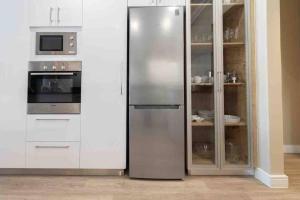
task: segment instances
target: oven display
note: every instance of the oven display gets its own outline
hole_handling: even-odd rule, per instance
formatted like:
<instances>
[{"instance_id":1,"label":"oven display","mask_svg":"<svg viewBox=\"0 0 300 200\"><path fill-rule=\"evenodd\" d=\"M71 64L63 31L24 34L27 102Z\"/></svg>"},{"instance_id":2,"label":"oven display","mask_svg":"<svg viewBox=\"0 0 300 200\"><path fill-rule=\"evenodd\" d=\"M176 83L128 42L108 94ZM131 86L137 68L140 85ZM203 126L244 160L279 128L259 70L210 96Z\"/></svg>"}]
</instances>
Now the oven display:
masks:
<instances>
[{"instance_id":1,"label":"oven display","mask_svg":"<svg viewBox=\"0 0 300 200\"><path fill-rule=\"evenodd\" d=\"M42 51L63 51L63 36L61 35L44 35L40 36L40 43L39 50Z\"/></svg>"}]
</instances>

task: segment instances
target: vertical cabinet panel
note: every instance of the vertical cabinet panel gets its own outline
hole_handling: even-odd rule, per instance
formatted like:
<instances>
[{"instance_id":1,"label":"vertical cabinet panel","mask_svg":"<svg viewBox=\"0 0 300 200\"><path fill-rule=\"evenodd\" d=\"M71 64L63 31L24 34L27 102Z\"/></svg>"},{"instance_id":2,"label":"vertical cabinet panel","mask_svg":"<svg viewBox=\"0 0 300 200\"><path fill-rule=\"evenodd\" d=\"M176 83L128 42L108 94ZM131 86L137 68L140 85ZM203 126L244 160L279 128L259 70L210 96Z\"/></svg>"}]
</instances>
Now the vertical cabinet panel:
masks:
<instances>
[{"instance_id":1,"label":"vertical cabinet panel","mask_svg":"<svg viewBox=\"0 0 300 200\"><path fill-rule=\"evenodd\" d=\"M57 9L57 24L60 26L82 26L82 0L57 0L58 4Z\"/></svg>"},{"instance_id":2,"label":"vertical cabinet panel","mask_svg":"<svg viewBox=\"0 0 300 200\"><path fill-rule=\"evenodd\" d=\"M84 1L84 22L85 26L82 32L82 40L84 41L82 45L84 72L82 75L83 83L82 104L81 161L80 167L87 169L126 169L126 80L127 22L127 6L126 1L122 0L99 1L99 0Z\"/></svg>"},{"instance_id":3,"label":"vertical cabinet panel","mask_svg":"<svg viewBox=\"0 0 300 200\"><path fill-rule=\"evenodd\" d=\"M29 46L29 40L30 36L28 26L27 1L13 0L2 2L2 5L0 15L0 23L2 26L0 33L0 43L2 47L0 49L0 67L1 71L0 76L0 128L0 168L25 168L25 144L26 122L27 75L27 69Z\"/></svg>"},{"instance_id":4,"label":"vertical cabinet panel","mask_svg":"<svg viewBox=\"0 0 300 200\"><path fill-rule=\"evenodd\" d=\"M157 0L128 0L128 6L130 7L134 7L149 6L156 6L157 2Z\"/></svg>"},{"instance_id":5,"label":"vertical cabinet panel","mask_svg":"<svg viewBox=\"0 0 300 200\"><path fill-rule=\"evenodd\" d=\"M56 25L57 5L57 0L29 0L29 6L30 26L51 26Z\"/></svg>"}]
</instances>

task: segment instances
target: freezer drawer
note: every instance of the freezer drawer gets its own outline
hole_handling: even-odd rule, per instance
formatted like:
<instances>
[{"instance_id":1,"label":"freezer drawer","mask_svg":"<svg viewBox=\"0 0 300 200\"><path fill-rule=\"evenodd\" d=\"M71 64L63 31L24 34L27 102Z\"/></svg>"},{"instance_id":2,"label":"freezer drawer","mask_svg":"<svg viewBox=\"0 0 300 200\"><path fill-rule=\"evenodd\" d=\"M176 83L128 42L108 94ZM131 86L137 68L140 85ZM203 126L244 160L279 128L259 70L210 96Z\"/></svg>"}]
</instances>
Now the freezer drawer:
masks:
<instances>
[{"instance_id":1,"label":"freezer drawer","mask_svg":"<svg viewBox=\"0 0 300 200\"><path fill-rule=\"evenodd\" d=\"M182 7L149 7L147 8L131 8L129 12L130 21L129 36L129 105L144 104L159 104L163 105L176 104L184 104L184 12Z\"/></svg>"},{"instance_id":2,"label":"freezer drawer","mask_svg":"<svg viewBox=\"0 0 300 200\"><path fill-rule=\"evenodd\" d=\"M165 179L182 179L185 175L185 150L184 107L182 106L130 106L129 111L129 176L133 178Z\"/></svg>"}]
</instances>

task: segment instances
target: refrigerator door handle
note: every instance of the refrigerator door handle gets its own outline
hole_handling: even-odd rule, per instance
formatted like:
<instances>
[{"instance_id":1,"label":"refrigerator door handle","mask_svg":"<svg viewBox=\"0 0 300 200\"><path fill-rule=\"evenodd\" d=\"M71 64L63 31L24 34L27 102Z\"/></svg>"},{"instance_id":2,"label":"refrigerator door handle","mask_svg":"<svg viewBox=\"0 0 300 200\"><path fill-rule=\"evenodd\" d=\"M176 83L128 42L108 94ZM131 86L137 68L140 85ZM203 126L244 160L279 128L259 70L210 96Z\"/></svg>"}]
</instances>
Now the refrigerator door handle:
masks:
<instances>
[{"instance_id":1,"label":"refrigerator door handle","mask_svg":"<svg viewBox=\"0 0 300 200\"><path fill-rule=\"evenodd\" d=\"M161 110L165 109L174 110L179 110L181 107L181 105L134 105L134 109L139 110Z\"/></svg>"}]
</instances>

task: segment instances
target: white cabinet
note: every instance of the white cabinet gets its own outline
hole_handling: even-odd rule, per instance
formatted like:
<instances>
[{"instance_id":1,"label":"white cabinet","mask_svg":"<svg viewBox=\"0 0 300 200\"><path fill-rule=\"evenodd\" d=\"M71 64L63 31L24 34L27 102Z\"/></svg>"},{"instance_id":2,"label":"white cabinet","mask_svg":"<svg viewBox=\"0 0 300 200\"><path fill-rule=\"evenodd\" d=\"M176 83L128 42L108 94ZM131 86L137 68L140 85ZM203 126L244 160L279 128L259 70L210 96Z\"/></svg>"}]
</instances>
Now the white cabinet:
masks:
<instances>
[{"instance_id":1,"label":"white cabinet","mask_svg":"<svg viewBox=\"0 0 300 200\"><path fill-rule=\"evenodd\" d=\"M58 19L57 17L58 25L61 26L82 26L82 0L57 0L58 2L58 15L57 13Z\"/></svg>"},{"instance_id":2,"label":"white cabinet","mask_svg":"<svg viewBox=\"0 0 300 200\"><path fill-rule=\"evenodd\" d=\"M157 0L128 0L128 6L131 7L135 7L150 6L156 6L157 2Z\"/></svg>"},{"instance_id":3,"label":"white cabinet","mask_svg":"<svg viewBox=\"0 0 300 200\"><path fill-rule=\"evenodd\" d=\"M79 168L79 160L80 142L28 142L26 150L27 154L26 165L27 168L43 168L50 169L54 168L59 169L66 169Z\"/></svg>"},{"instance_id":4,"label":"white cabinet","mask_svg":"<svg viewBox=\"0 0 300 200\"><path fill-rule=\"evenodd\" d=\"M82 26L82 0L29 0L29 4L30 26L42 27L43 26Z\"/></svg>"},{"instance_id":5,"label":"white cabinet","mask_svg":"<svg viewBox=\"0 0 300 200\"><path fill-rule=\"evenodd\" d=\"M25 168L25 148L26 118L27 78L27 69L29 46L29 40L30 36L27 21L27 6L26 1L13 0L2 2L0 17L1 30L0 33L0 42L1 46L0 51L0 103L0 168Z\"/></svg>"},{"instance_id":6,"label":"white cabinet","mask_svg":"<svg viewBox=\"0 0 300 200\"><path fill-rule=\"evenodd\" d=\"M157 0L157 6L185 6L185 0Z\"/></svg>"},{"instance_id":7,"label":"white cabinet","mask_svg":"<svg viewBox=\"0 0 300 200\"><path fill-rule=\"evenodd\" d=\"M82 119L80 168L87 169L126 169L126 82L127 20L127 3L123 0L112 0L106 1L92 0L84 1L84 28L82 31L82 38L84 42L82 45L84 72L82 75L83 82L82 87Z\"/></svg>"},{"instance_id":8,"label":"white cabinet","mask_svg":"<svg viewBox=\"0 0 300 200\"><path fill-rule=\"evenodd\" d=\"M185 6L185 0L128 0L128 6L131 7L137 7L154 6Z\"/></svg>"},{"instance_id":9,"label":"white cabinet","mask_svg":"<svg viewBox=\"0 0 300 200\"><path fill-rule=\"evenodd\" d=\"M80 115L29 115L27 122L27 141L80 141Z\"/></svg>"}]
</instances>

